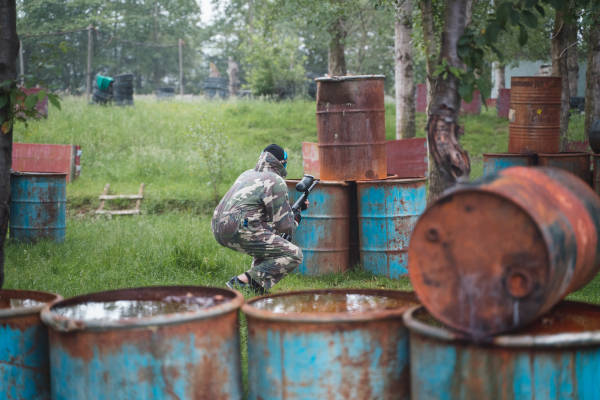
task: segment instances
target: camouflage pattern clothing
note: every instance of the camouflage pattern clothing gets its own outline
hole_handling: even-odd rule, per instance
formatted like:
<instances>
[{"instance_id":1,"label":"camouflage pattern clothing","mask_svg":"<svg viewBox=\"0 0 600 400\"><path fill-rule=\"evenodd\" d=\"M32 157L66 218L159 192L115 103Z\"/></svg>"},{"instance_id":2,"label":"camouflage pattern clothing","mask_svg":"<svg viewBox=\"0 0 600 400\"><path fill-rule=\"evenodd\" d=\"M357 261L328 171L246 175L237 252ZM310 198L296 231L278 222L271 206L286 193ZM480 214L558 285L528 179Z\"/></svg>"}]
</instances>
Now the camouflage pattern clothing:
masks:
<instances>
[{"instance_id":1,"label":"camouflage pattern clothing","mask_svg":"<svg viewBox=\"0 0 600 400\"><path fill-rule=\"evenodd\" d=\"M212 233L221 245L250 255L254 258L250 269L246 272L252 279L266 290L268 290L301 263L303 256L300 248L279 235L285 233L292 238L297 226L289 203L287 186L284 179L288 172L280 161L269 152L262 152L255 168L241 174L215 209L212 220Z\"/></svg>"}]
</instances>

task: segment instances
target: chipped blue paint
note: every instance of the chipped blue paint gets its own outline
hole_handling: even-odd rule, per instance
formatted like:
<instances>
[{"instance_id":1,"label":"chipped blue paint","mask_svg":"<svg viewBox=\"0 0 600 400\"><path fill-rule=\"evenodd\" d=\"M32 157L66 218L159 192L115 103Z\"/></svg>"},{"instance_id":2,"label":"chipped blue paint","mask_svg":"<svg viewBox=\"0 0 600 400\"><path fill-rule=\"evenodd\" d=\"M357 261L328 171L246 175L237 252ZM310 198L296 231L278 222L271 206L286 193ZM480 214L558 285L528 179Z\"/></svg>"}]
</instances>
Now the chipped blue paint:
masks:
<instances>
[{"instance_id":1,"label":"chipped blue paint","mask_svg":"<svg viewBox=\"0 0 600 400\"><path fill-rule=\"evenodd\" d=\"M11 239L26 242L33 242L44 238L53 240L57 242L63 242L65 238L66 224L66 174L22 173L12 173L11 178L10 230Z\"/></svg>"},{"instance_id":2,"label":"chipped blue paint","mask_svg":"<svg viewBox=\"0 0 600 400\"><path fill-rule=\"evenodd\" d=\"M362 267L369 271L391 278L399 278L407 273L407 254L410 237L418 219L426 207L426 178L412 179L368 181L357 182L358 201L359 237Z\"/></svg>"},{"instance_id":3,"label":"chipped blue paint","mask_svg":"<svg viewBox=\"0 0 600 400\"><path fill-rule=\"evenodd\" d=\"M7 400L50 399L49 370L48 347L48 337L47 330L38 319L36 323L32 323L27 329L17 329L0 319L0 399Z\"/></svg>"},{"instance_id":4,"label":"chipped blue paint","mask_svg":"<svg viewBox=\"0 0 600 400\"><path fill-rule=\"evenodd\" d=\"M517 166L530 166L535 164L535 156L530 154L519 154L508 153L504 154L483 154L483 175L486 176L500 171L507 168Z\"/></svg>"}]
</instances>

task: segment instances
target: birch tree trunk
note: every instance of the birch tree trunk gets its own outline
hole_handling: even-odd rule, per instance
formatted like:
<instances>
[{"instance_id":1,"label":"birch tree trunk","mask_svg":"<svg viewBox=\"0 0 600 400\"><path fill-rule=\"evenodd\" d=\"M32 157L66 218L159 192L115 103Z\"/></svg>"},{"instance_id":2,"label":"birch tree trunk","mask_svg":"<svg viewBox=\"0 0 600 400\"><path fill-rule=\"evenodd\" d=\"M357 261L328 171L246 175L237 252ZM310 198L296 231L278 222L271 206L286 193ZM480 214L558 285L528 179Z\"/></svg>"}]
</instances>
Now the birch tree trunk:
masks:
<instances>
[{"instance_id":1,"label":"birch tree trunk","mask_svg":"<svg viewBox=\"0 0 600 400\"><path fill-rule=\"evenodd\" d=\"M505 89L505 65L504 65L497 61L492 63L492 68L494 76L494 91L499 94L500 89Z\"/></svg>"},{"instance_id":2,"label":"birch tree trunk","mask_svg":"<svg viewBox=\"0 0 600 400\"><path fill-rule=\"evenodd\" d=\"M589 29L588 44L587 67L586 82L585 105L585 133L588 134L592 124L595 121L600 120L600 15L596 15Z\"/></svg>"},{"instance_id":3,"label":"birch tree trunk","mask_svg":"<svg viewBox=\"0 0 600 400\"><path fill-rule=\"evenodd\" d=\"M19 42L16 30L16 4L15 0L0 0L0 82L8 80L15 80L17 76L16 63ZM10 191L10 171L12 159L12 128L6 133L0 132L0 289L3 285L4 279L4 244L7 232L9 213ZM0 109L0 115L3 119L7 117L12 104L8 104Z\"/></svg>"},{"instance_id":4,"label":"birch tree trunk","mask_svg":"<svg viewBox=\"0 0 600 400\"><path fill-rule=\"evenodd\" d=\"M458 93L458 80L453 74L447 73L445 80L441 75L436 78L428 116L427 133L430 155L430 167L428 202L435 201L443 191L456 183L459 178L468 178L470 171L470 162L467 152L462 149L458 141L458 137L462 132L458 125L458 116L461 98ZM464 32L467 21L471 14L470 6L472 2L468 0L454 0L446 3L444 22L444 28L441 41L440 60L445 59L449 66L460 68L464 66L458 56L457 47L458 41Z\"/></svg>"},{"instance_id":5,"label":"birch tree trunk","mask_svg":"<svg viewBox=\"0 0 600 400\"><path fill-rule=\"evenodd\" d=\"M396 7L395 34L395 79L396 113L396 139L411 138L415 136L415 89L413 65L413 56L411 35L412 33L412 0L397 0Z\"/></svg>"}]
</instances>

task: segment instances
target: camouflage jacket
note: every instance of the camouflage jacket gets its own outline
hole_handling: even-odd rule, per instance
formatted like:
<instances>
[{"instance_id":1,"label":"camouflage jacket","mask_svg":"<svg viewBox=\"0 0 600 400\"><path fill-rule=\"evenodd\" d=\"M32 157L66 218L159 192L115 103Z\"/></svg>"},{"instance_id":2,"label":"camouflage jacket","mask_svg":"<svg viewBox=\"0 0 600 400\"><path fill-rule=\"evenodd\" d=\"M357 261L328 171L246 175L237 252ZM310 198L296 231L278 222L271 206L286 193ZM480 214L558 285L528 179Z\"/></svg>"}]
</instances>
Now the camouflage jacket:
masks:
<instances>
[{"instance_id":1,"label":"camouflage jacket","mask_svg":"<svg viewBox=\"0 0 600 400\"><path fill-rule=\"evenodd\" d=\"M279 235L283 233L293 236L296 226L291 207L289 203L287 186L284 179L288 173L280 162L269 152L262 152L254 169L243 172L237 179L215 209L212 220L212 230L215 237L221 244L228 242L237 232L240 226L247 224L250 228L260 226L266 227Z\"/></svg>"}]
</instances>

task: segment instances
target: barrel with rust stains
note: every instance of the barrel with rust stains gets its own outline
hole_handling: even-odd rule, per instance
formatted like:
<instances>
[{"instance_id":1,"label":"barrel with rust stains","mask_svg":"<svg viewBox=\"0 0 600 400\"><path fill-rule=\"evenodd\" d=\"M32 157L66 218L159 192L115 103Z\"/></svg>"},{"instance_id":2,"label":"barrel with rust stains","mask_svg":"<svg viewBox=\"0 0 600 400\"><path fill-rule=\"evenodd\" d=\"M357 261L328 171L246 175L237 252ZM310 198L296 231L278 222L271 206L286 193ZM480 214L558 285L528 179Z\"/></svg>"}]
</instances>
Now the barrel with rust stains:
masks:
<instances>
[{"instance_id":1,"label":"barrel with rust stains","mask_svg":"<svg viewBox=\"0 0 600 400\"><path fill-rule=\"evenodd\" d=\"M42 310L42 320L50 327L50 355L52 398L56 400L77 399L117 400L122 399L241 399L242 395L238 322L238 312L244 300L240 293L225 289L191 286L124 289L84 295L64 300Z\"/></svg>"},{"instance_id":2,"label":"barrel with rust stains","mask_svg":"<svg viewBox=\"0 0 600 400\"><path fill-rule=\"evenodd\" d=\"M394 179L357 182L358 200L358 210L360 257L363 268L375 274L393 278L398 278L407 274L408 248L410 237L416 223L426 206L426 178L417 178L413 179Z\"/></svg>"},{"instance_id":3,"label":"barrel with rust stains","mask_svg":"<svg viewBox=\"0 0 600 400\"><path fill-rule=\"evenodd\" d=\"M600 400L599 380L600 362L600 306L566 301L560 303L532 325L514 334L497 336L484 343L471 342L454 331L446 329L428 314L423 307L416 307L404 313L404 321L410 333L410 363L412 400L469 400L492 399L512 400L529 399L573 399Z\"/></svg>"},{"instance_id":4,"label":"barrel with rust stains","mask_svg":"<svg viewBox=\"0 0 600 400\"><path fill-rule=\"evenodd\" d=\"M299 273L306 275L318 275L343 272L352 267L351 247L353 235L357 235L356 231L352 229L352 185L345 182L320 181L308 197L309 203L308 209L302 212L302 219L293 238L293 242L301 248L303 253L303 261L298 268ZM299 180L287 180L290 203L293 204L302 194L294 189Z\"/></svg>"},{"instance_id":5,"label":"barrel with rust stains","mask_svg":"<svg viewBox=\"0 0 600 400\"><path fill-rule=\"evenodd\" d=\"M561 77L534 76L532 77L511 77L511 85L509 119L509 138L508 153L558 153L560 149L560 118L561 96Z\"/></svg>"},{"instance_id":6,"label":"barrel with rust stains","mask_svg":"<svg viewBox=\"0 0 600 400\"><path fill-rule=\"evenodd\" d=\"M0 290L0 398L8 400L50 400L50 385L48 331L40 319L40 311L47 304L62 298L58 295L44 292L23 290Z\"/></svg>"},{"instance_id":7,"label":"barrel with rust stains","mask_svg":"<svg viewBox=\"0 0 600 400\"><path fill-rule=\"evenodd\" d=\"M581 288L595 276L600 266L600 199L586 183L566 171L548 167L513 167L470 184L460 185L446 192L426 210L416 225L409 247L409 275L414 288L424 306L437 318L449 326L478 338L517 329L535 320L568 294Z\"/></svg>"},{"instance_id":8,"label":"barrel with rust stains","mask_svg":"<svg viewBox=\"0 0 600 400\"><path fill-rule=\"evenodd\" d=\"M35 242L41 239L48 239L58 242L63 242L65 238L66 226L66 173L12 172L11 177L10 231L10 237L18 241L27 242Z\"/></svg>"},{"instance_id":9,"label":"barrel with rust stains","mask_svg":"<svg viewBox=\"0 0 600 400\"><path fill-rule=\"evenodd\" d=\"M387 175L387 163L385 134L384 75L366 75L364 76L338 76L317 78L317 130L321 180L349 180L384 179Z\"/></svg>"},{"instance_id":10,"label":"barrel with rust stains","mask_svg":"<svg viewBox=\"0 0 600 400\"><path fill-rule=\"evenodd\" d=\"M412 292L365 289L321 290L283 293L251 300L242 307L248 323L248 376L250 400L300 399L357 400L386 399L409 399L408 333L402 322L402 314L407 308L419 303Z\"/></svg>"},{"instance_id":11,"label":"barrel with rust stains","mask_svg":"<svg viewBox=\"0 0 600 400\"><path fill-rule=\"evenodd\" d=\"M489 175L504 169L516 166L532 166L537 164L537 158L535 154L525 154L503 153L483 153L483 175Z\"/></svg>"},{"instance_id":12,"label":"barrel with rust stains","mask_svg":"<svg viewBox=\"0 0 600 400\"><path fill-rule=\"evenodd\" d=\"M563 153L551 154L538 154L538 165L542 166L559 168L567 171L577 176L585 182L591 184L592 177L590 159L590 154L585 152L561 152Z\"/></svg>"}]
</instances>

